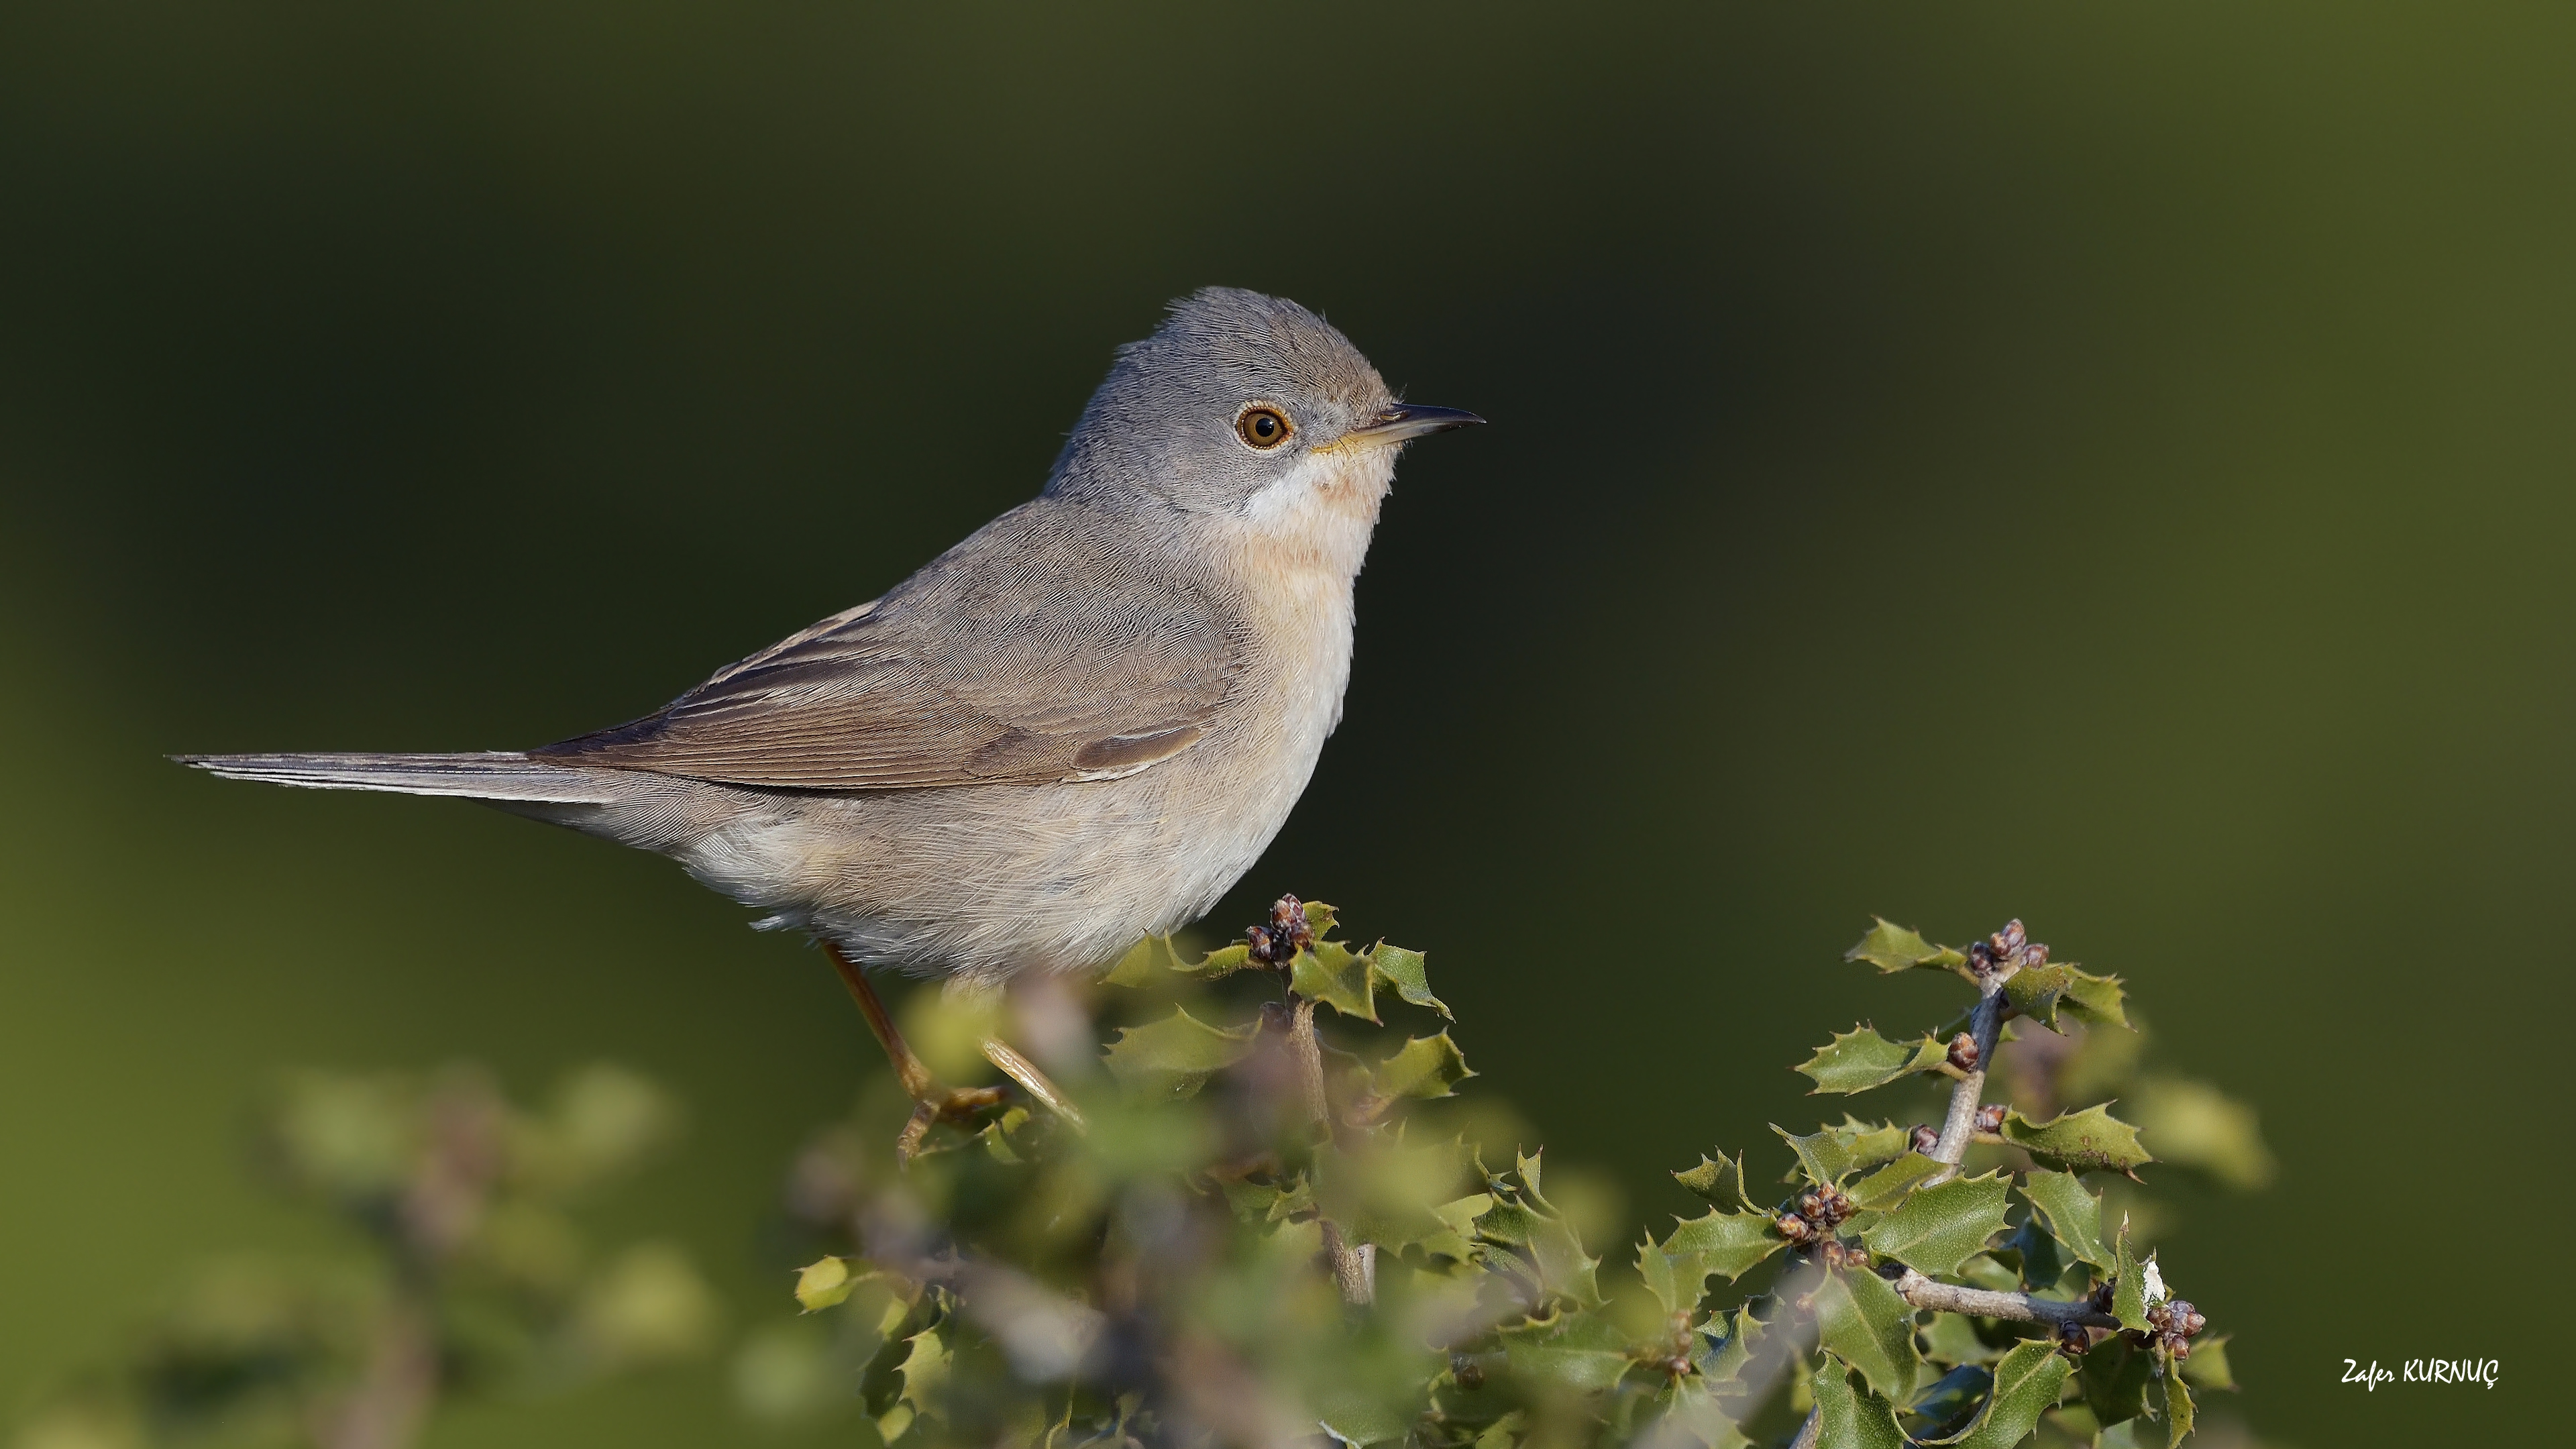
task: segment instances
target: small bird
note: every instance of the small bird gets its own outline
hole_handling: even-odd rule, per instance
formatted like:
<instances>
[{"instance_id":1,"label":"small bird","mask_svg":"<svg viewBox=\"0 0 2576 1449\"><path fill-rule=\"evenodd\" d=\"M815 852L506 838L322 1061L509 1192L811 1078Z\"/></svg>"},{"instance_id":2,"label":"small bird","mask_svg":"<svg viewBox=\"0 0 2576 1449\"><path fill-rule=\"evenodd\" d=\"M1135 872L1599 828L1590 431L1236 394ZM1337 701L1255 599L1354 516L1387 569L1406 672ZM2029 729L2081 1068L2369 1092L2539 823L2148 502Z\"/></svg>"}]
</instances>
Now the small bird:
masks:
<instances>
[{"instance_id":1,"label":"small bird","mask_svg":"<svg viewBox=\"0 0 2576 1449\"><path fill-rule=\"evenodd\" d=\"M1212 287L1175 302L1153 336L1121 348L1034 499L1006 512L875 600L842 611L726 667L649 717L529 751L456 754L290 753L176 756L220 776L294 786L463 797L670 856L701 882L767 914L759 926L804 931L824 946L918 1106L902 1144L908 1155L931 1123L992 1104L996 1090L943 1090L897 1034L865 975L870 967L990 989L1030 973L1098 970L1138 940L1198 919L1245 873L1284 824L1340 717L1354 641L1353 588L1404 442L1484 421L1466 411L1402 403L1343 334L1294 301ZM1072 1110L1035 1067L996 1040L986 1054L1049 1106Z\"/></svg>"}]
</instances>

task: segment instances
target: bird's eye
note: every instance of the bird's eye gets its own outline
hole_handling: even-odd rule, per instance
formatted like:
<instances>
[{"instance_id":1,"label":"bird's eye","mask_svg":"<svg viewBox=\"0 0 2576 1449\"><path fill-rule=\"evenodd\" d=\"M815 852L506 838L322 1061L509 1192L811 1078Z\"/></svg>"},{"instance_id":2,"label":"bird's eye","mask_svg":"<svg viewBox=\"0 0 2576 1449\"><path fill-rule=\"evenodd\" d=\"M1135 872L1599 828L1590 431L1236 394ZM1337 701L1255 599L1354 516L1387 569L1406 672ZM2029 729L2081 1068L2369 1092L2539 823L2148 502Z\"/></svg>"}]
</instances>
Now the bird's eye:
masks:
<instances>
[{"instance_id":1,"label":"bird's eye","mask_svg":"<svg viewBox=\"0 0 2576 1449\"><path fill-rule=\"evenodd\" d=\"M1249 446L1264 451L1277 447L1291 435L1293 428L1284 414L1275 408L1264 405L1256 405L1245 410L1236 420L1237 435Z\"/></svg>"}]
</instances>

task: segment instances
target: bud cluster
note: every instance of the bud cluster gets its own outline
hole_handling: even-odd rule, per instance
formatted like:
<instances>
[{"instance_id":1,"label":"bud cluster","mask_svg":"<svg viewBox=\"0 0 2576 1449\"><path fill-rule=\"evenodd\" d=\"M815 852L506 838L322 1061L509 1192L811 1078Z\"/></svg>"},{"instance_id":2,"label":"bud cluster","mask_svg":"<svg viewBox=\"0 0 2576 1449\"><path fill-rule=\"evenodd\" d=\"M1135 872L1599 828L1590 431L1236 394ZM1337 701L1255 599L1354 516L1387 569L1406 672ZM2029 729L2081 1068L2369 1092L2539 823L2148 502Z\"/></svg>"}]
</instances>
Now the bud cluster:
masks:
<instances>
[{"instance_id":1,"label":"bud cluster","mask_svg":"<svg viewBox=\"0 0 2576 1449\"><path fill-rule=\"evenodd\" d=\"M2141 1346L2159 1348L2177 1362L2189 1357L2191 1339L2206 1327L2205 1317L2188 1300L2168 1299L2149 1304L2145 1314L2151 1330L2141 1337Z\"/></svg>"},{"instance_id":2,"label":"bud cluster","mask_svg":"<svg viewBox=\"0 0 2576 1449\"><path fill-rule=\"evenodd\" d=\"M2024 924L2016 918L1985 941L1972 943L1967 949L1969 967L1981 977L2007 967L2014 970L2033 968L2046 964L2050 950L2046 944L2028 941Z\"/></svg>"},{"instance_id":3,"label":"bud cluster","mask_svg":"<svg viewBox=\"0 0 2576 1449\"><path fill-rule=\"evenodd\" d=\"M1777 1231L1795 1245L1812 1246L1818 1258L1829 1266L1866 1266L1868 1254L1858 1242L1838 1239L1833 1230L1859 1212L1856 1204L1839 1189L1827 1183L1804 1192L1796 1199L1793 1209L1777 1216L1774 1225Z\"/></svg>"},{"instance_id":4,"label":"bud cluster","mask_svg":"<svg viewBox=\"0 0 2576 1449\"><path fill-rule=\"evenodd\" d=\"M1314 938L1301 899L1290 893L1281 897L1274 905L1267 925L1255 925L1247 930L1246 939L1251 960L1262 965L1285 970L1299 951L1312 947Z\"/></svg>"}]
</instances>

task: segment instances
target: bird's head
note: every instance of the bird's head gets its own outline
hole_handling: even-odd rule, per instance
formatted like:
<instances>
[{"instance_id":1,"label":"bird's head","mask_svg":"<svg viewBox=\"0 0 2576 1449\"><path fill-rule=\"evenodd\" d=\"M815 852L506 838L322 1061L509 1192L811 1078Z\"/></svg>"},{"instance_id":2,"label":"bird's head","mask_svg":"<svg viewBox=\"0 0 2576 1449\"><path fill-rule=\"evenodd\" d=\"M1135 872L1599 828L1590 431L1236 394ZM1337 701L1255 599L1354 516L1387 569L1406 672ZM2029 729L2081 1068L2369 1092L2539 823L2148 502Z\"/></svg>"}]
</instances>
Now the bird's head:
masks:
<instances>
[{"instance_id":1,"label":"bird's head","mask_svg":"<svg viewBox=\"0 0 2576 1449\"><path fill-rule=\"evenodd\" d=\"M1293 534L1356 528L1362 548L1404 441L1484 421L1469 412L1399 402L1367 359L1336 328L1292 301L1233 288L1207 288L1174 303L1153 336L1122 347L1056 463L1046 492L1110 507L1156 507L1239 517L1259 529Z\"/></svg>"}]
</instances>

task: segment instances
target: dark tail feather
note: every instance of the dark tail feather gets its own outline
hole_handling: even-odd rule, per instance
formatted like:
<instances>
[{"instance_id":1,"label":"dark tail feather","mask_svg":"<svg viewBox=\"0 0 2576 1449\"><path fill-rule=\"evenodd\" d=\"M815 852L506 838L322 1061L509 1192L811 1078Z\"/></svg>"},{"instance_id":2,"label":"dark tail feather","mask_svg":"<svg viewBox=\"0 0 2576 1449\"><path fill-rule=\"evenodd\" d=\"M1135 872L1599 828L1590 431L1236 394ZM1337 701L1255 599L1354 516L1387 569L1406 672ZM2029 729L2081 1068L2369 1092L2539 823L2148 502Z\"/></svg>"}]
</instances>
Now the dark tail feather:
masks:
<instances>
[{"instance_id":1,"label":"dark tail feather","mask_svg":"<svg viewBox=\"0 0 2576 1449\"><path fill-rule=\"evenodd\" d=\"M617 771L540 764L517 752L448 754L290 753L172 756L178 762L224 777L304 788L362 790L500 801L607 804L615 802Z\"/></svg>"}]
</instances>

